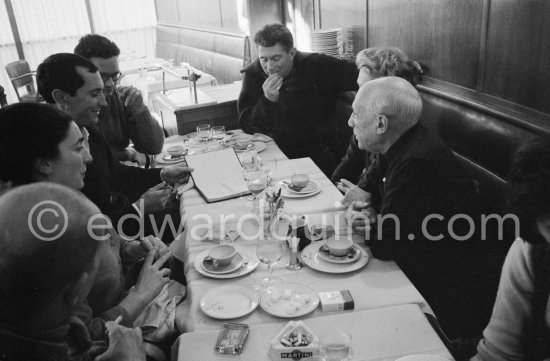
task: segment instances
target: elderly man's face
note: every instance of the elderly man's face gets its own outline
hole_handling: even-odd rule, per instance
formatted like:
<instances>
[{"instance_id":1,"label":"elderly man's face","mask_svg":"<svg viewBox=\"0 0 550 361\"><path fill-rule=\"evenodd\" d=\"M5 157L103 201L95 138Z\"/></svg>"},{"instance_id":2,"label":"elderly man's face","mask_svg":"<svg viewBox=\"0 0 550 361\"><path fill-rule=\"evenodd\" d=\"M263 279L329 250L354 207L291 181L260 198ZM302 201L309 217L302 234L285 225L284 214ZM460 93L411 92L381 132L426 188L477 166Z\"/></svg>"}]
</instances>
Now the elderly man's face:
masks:
<instances>
[{"instance_id":1,"label":"elderly man's face","mask_svg":"<svg viewBox=\"0 0 550 361\"><path fill-rule=\"evenodd\" d=\"M74 118L76 123L81 127L97 124L100 108L100 106L108 106L103 91L103 83L101 78L99 72L91 73L86 69L82 67L77 67L77 72L84 81L84 85L76 91L76 95L68 97L68 108L65 110Z\"/></svg>"},{"instance_id":2,"label":"elderly man's face","mask_svg":"<svg viewBox=\"0 0 550 361\"><path fill-rule=\"evenodd\" d=\"M359 105L358 99L356 99L353 104L353 112L348 122L348 125L353 128L354 135L358 141L358 145L360 149L367 150L371 152L377 152L377 146L378 140L376 114L368 114L373 112L370 112L365 109L365 107Z\"/></svg>"},{"instance_id":3,"label":"elderly man's face","mask_svg":"<svg viewBox=\"0 0 550 361\"><path fill-rule=\"evenodd\" d=\"M290 51L285 51L281 44L278 43L271 47L267 47L259 46L258 48L260 63L264 72L268 75L278 73L282 77L287 76L291 71L293 63L293 59L296 53L295 48L290 49Z\"/></svg>"}]
</instances>

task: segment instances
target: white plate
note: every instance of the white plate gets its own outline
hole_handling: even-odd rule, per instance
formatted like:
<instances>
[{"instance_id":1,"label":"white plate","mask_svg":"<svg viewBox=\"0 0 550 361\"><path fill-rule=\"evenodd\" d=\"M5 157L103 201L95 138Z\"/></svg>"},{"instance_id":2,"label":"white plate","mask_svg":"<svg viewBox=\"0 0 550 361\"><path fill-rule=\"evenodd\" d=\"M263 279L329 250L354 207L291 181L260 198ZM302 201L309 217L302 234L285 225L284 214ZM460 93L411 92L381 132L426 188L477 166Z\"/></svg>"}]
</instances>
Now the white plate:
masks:
<instances>
[{"instance_id":1,"label":"white plate","mask_svg":"<svg viewBox=\"0 0 550 361\"><path fill-rule=\"evenodd\" d=\"M421 354L417 355L412 355L403 357L396 360L397 361L449 361L449 359L441 356L435 355L428 355Z\"/></svg>"},{"instance_id":2,"label":"white plate","mask_svg":"<svg viewBox=\"0 0 550 361\"><path fill-rule=\"evenodd\" d=\"M263 151L267 148L267 145L263 142L255 141L257 142L253 142L245 149L240 150L236 149L235 150L236 153L241 153L247 151L254 151L258 153L262 152Z\"/></svg>"},{"instance_id":3,"label":"white plate","mask_svg":"<svg viewBox=\"0 0 550 361\"><path fill-rule=\"evenodd\" d=\"M322 246L319 248L318 253L319 257L328 262L333 263L342 264L351 263L356 261L360 258L361 254L360 246L354 244L351 249L353 253L348 252L348 254L344 256L339 257L331 254L327 251L325 252L320 249Z\"/></svg>"},{"instance_id":4,"label":"white plate","mask_svg":"<svg viewBox=\"0 0 550 361\"><path fill-rule=\"evenodd\" d=\"M214 267L212 261L207 261L203 260L201 264L202 268L207 272L214 274L225 274L230 273L235 271L242 266L243 262L243 257L238 252L230 263L222 266Z\"/></svg>"},{"instance_id":5,"label":"white plate","mask_svg":"<svg viewBox=\"0 0 550 361\"><path fill-rule=\"evenodd\" d=\"M261 298L260 305L265 312L278 317L289 318L299 317L307 314L316 309L319 303L319 298L316 291L302 284L296 283L282 283L269 287L264 293ZM285 299L284 294L285 290L291 290L291 295L290 299Z\"/></svg>"},{"instance_id":6,"label":"white plate","mask_svg":"<svg viewBox=\"0 0 550 361\"><path fill-rule=\"evenodd\" d=\"M186 155L185 154L180 157L173 159L171 157L166 151L155 156L155 161L159 163L170 164L182 162L185 160L184 156ZM187 151L184 152L187 153Z\"/></svg>"},{"instance_id":7,"label":"white plate","mask_svg":"<svg viewBox=\"0 0 550 361\"><path fill-rule=\"evenodd\" d=\"M236 245L234 246L243 258L243 265L235 271L230 273L221 274L217 274L211 273L205 270L202 265L203 259L208 255L209 249L206 250L197 255L194 260L194 267L198 272L207 277L221 279L226 279L239 277L250 273L256 269L259 263L259 261L255 256L253 257L248 254L241 249Z\"/></svg>"},{"instance_id":8,"label":"white plate","mask_svg":"<svg viewBox=\"0 0 550 361\"><path fill-rule=\"evenodd\" d=\"M283 183L286 187L286 191L290 194L307 194L315 192L320 188L317 182L313 181L309 181L306 187L305 187L298 191L297 190L293 190L288 184ZM290 180L287 181L290 182Z\"/></svg>"},{"instance_id":9,"label":"white plate","mask_svg":"<svg viewBox=\"0 0 550 361\"><path fill-rule=\"evenodd\" d=\"M220 319L231 319L241 317L250 313L255 310L259 303L257 292L251 289L242 286L232 285L213 288L204 294L200 301L200 308L205 314L213 318Z\"/></svg>"},{"instance_id":10,"label":"white plate","mask_svg":"<svg viewBox=\"0 0 550 361\"><path fill-rule=\"evenodd\" d=\"M358 261L352 263L340 264L328 262L322 259L319 255L319 249L325 242L313 242L302 251L301 256L302 262L311 268L322 272L331 273L344 273L356 271L363 267L367 264L369 257L367 252L361 247L359 247L361 254Z\"/></svg>"},{"instance_id":11,"label":"white plate","mask_svg":"<svg viewBox=\"0 0 550 361\"><path fill-rule=\"evenodd\" d=\"M317 189L314 191L308 193L298 192L293 191L289 190L287 185L283 183L280 183L282 188L282 193L281 195L286 198L303 198L312 196L317 194L321 192L321 188L316 182L312 181L309 182L317 184Z\"/></svg>"}]
</instances>

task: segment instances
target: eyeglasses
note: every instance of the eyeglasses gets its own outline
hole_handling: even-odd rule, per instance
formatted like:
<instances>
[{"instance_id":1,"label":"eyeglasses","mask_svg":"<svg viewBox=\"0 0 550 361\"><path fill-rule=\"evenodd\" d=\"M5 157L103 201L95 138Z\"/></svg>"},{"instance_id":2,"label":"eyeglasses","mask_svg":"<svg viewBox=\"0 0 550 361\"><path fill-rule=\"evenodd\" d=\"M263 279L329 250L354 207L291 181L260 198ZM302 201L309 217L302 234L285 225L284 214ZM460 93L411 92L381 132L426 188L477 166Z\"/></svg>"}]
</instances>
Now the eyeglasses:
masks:
<instances>
[{"instance_id":1,"label":"eyeglasses","mask_svg":"<svg viewBox=\"0 0 550 361\"><path fill-rule=\"evenodd\" d=\"M121 77L122 75L123 74L119 71L115 72L110 74L100 73L102 79L104 83L107 82L107 81L110 77L115 84Z\"/></svg>"}]
</instances>

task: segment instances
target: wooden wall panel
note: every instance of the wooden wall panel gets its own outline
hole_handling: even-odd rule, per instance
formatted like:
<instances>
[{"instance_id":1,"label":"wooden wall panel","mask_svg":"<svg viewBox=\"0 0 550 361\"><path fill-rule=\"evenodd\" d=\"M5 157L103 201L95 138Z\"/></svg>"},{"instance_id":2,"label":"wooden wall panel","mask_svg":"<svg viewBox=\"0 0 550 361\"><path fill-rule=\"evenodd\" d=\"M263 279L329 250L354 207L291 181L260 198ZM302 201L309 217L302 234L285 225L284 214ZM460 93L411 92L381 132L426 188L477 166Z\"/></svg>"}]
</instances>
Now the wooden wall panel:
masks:
<instances>
[{"instance_id":1,"label":"wooden wall panel","mask_svg":"<svg viewBox=\"0 0 550 361\"><path fill-rule=\"evenodd\" d=\"M426 75L465 87L475 89L478 76L481 37L482 33L483 0L418 0L413 2L405 0L368 0L368 46L397 46L407 52L410 56L419 61L427 67Z\"/></svg>"},{"instance_id":2,"label":"wooden wall panel","mask_svg":"<svg viewBox=\"0 0 550 361\"><path fill-rule=\"evenodd\" d=\"M180 17L179 21L182 25L208 28L212 27L221 29L222 25L220 14L220 5L218 0L202 0L198 1L194 0L178 0L178 5Z\"/></svg>"},{"instance_id":3,"label":"wooden wall panel","mask_svg":"<svg viewBox=\"0 0 550 361\"><path fill-rule=\"evenodd\" d=\"M367 8L367 0L351 0L341 1L319 0L319 13L320 27L317 28L327 29L337 27L353 27L353 36L354 52L355 54L366 47L366 30Z\"/></svg>"},{"instance_id":4,"label":"wooden wall panel","mask_svg":"<svg viewBox=\"0 0 550 361\"><path fill-rule=\"evenodd\" d=\"M160 22L178 23L179 19L178 0L155 0L156 11L157 17L157 21Z\"/></svg>"},{"instance_id":5,"label":"wooden wall panel","mask_svg":"<svg viewBox=\"0 0 550 361\"><path fill-rule=\"evenodd\" d=\"M257 58L257 50L253 40L256 33L259 30L265 25L271 23L283 23L283 11L282 2L278 0L247 0L249 19L249 26L251 46L251 57L253 61Z\"/></svg>"},{"instance_id":6,"label":"wooden wall panel","mask_svg":"<svg viewBox=\"0 0 550 361\"><path fill-rule=\"evenodd\" d=\"M489 17L490 28L488 34L487 58L483 88L486 93L545 113L550 114L550 16L550 1L546 0L500 0L491 2Z\"/></svg>"}]
</instances>

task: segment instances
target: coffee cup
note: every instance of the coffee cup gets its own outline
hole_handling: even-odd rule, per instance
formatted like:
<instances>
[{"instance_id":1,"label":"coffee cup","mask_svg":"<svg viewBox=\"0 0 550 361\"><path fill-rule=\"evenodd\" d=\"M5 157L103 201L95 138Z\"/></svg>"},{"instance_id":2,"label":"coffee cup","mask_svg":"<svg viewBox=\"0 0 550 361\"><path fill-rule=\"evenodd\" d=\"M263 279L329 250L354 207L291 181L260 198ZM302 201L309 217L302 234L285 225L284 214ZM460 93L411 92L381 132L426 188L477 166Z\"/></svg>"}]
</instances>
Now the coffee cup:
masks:
<instances>
[{"instance_id":1,"label":"coffee cup","mask_svg":"<svg viewBox=\"0 0 550 361\"><path fill-rule=\"evenodd\" d=\"M290 184L293 189L299 190L304 188L308 185L309 181L309 176L305 174L295 174L290 177Z\"/></svg>"},{"instance_id":2,"label":"coffee cup","mask_svg":"<svg viewBox=\"0 0 550 361\"><path fill-rule=\"evenodd\" d=\"M349 251L353 245L353 241L351 239L344 237L332 237L327 239L326 243L330 254L337 257L341 257L347 255Z\"/></svg>"},{"instance_id":3,"label":"coffee cup","mask_svg":"<svg viewBox=\"0 0 550 361\"><path fill-rule=\"evenodd\" d=\"M172 146L168 148L167 149L168 155L169 153L172 158L177 158L181 157L184 153L185 149L184 147L180 145L175 145L177 146Z\"/></svg>"},{"instance_id":4,"label":"coffee cup","mask_svg":"<svg viewBox=\"0 0 550 361\"><path fill-rule=\"evenodd\" d=\"M211 260L215 267L220 266L227 265L231 263L237 252L235 248L231 245L227 244L220 244L210 249L208 253L208 258Z\"/></svg>"}]
</instances>

